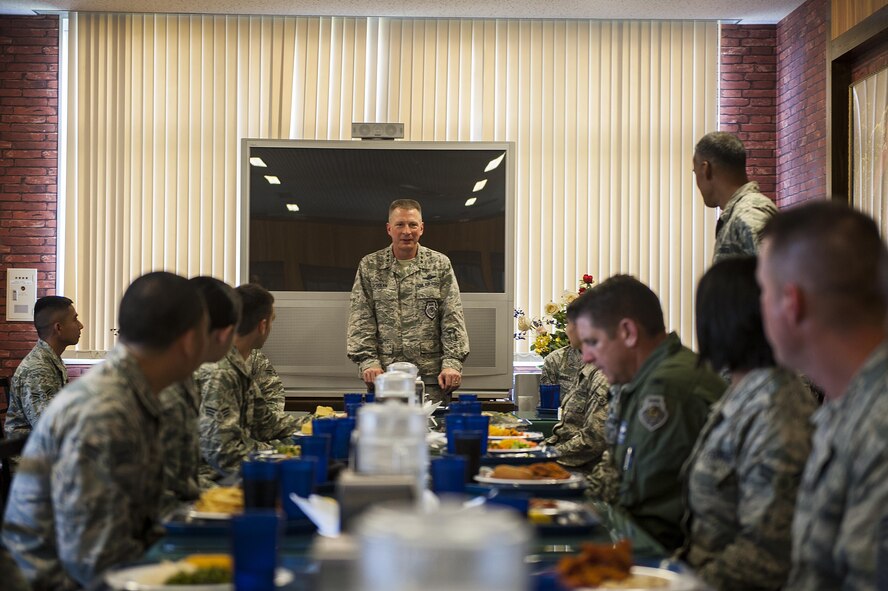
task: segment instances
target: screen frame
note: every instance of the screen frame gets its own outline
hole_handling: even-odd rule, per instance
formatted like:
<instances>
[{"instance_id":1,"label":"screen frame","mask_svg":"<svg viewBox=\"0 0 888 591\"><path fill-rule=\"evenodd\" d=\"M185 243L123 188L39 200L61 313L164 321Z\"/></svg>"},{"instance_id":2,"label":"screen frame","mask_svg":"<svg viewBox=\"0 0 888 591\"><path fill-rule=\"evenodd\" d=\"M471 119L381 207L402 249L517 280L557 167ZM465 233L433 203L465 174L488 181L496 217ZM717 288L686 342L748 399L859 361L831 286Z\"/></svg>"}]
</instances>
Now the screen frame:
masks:
<instances>
[{"instance_id":1,"label":"screen frame","mask_svg":"<svg viewBox=\"0 0 888 591\"><path fill-rule=\"evenodd\" d=\"M505 293L461 293L464 308L496 307L497 324L508 322L509 330L496 335L495 366L474 371L467 367L463 379L463 391L507 391L512 385L512 357L514 349L513 332L511 328L515 287L515 159L517 155L514 142L505 142L366 140L270 140L244 137L241 142L241 189L238 225L240 238L240 245L237 272L240 283L246 283L249 277L250 213L250 184L251 166L249 162L252 148L288 148L414 150L437 150L444 151L467 150L503 150L506 154L505 163ZM354 391L357 385L353 380L341 381L343 365L337 363L322 367L277 366L285 385L290 389L309 394L329 394L333 391ZM317 304L328 306L342 301L347 308L349 293L316 291L309 292L273 291L277 306L284 307ZM384 212L380 213L380 229L381 244L385 239ZM354 369L353 375L357 376L357 366L346 360ZM434 232L434 225L429 225L427 232Z\"/></svg>"}]
</instances>

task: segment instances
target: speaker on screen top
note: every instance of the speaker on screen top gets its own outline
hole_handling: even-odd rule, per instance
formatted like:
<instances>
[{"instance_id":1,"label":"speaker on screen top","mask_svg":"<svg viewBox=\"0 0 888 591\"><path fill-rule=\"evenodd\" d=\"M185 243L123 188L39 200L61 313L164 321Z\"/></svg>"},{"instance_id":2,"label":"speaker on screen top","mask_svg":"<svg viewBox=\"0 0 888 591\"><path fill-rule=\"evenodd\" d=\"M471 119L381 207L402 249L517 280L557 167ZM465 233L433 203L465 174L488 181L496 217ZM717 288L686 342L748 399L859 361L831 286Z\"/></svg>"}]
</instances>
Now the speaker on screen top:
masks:
<instances>
[{"instance_id":1,"label":"speaker on screen top","mask_svg":"<svg viewBox=\"0 0 888 591\"><path fill-rule=\"evenodd\" d=\"M352 138L369 139L400 139L404 138L404 123L374 123L364 122L362 123L352 123Z\"/></svg>"}]
</instances>

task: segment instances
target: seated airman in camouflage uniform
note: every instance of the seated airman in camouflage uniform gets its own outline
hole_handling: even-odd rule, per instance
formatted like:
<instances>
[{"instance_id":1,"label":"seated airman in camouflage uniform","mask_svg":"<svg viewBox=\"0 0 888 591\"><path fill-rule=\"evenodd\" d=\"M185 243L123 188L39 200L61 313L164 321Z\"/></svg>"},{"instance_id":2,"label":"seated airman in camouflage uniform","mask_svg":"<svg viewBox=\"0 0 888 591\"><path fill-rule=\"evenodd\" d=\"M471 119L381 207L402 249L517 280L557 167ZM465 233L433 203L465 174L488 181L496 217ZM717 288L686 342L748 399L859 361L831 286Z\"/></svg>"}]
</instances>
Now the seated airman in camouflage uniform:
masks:
<instances>
[{"instance_id":1,"label":"seated airman in camouflage uniform","mask_svg":"<svg viewBox=\"0 0 888 591\"><path fill-rule=\"evenodd\" d=\"M755 280L756 261L754 257L730 257L715 264L700 280L696 301L696 317L700 359L716 368L730 371L731 385L713 410L682 473L686 485L685 544L680 554L713 589L781 589L785 584L790 568L790 531L800 477L811 448L812 426L808 419L817 407L814 397L794 372L776 366L762 326L759 289Z\"/></svg>"},{"instance_id":2,"label":"seated airman in camouflage uniform","mask_svg":"<svg viewBox=\"0 0 888 591\"><path fill-rule=\"evenodd\" d=\"M366 256L361 260L351 294L347 341L348 358L358 364L362 379L369 386L392 362L409 362L417 366L426 386L426 395L431 401L448 403L452 392L461 385L462 365L469 353L469 345L458 284L449 259L445 255L421 246L419 241L424 229L420 205L415 200L395 200L390 206L387 232L393 241L391 246Z\"/></svg>"},{"instance_id":3,"label":"seated airman in camouflage uniform","mask_svg":"<svg viewBox=\"0 0 888 591\"><path fill-rule=\"evenodd\" d=\"M60 296L46 296L37 300L34 309L34 323L38 336L38 343L22 361L15 372L10 383L9 402L4 429L7 437L31 433L38 419L55 395L68 381L67 371L61 358L66 347L78 344L83 326L79 321L71 300Z\"/></svg>"},{"instance_id":4,"label":"seated airman in camouflage uniform","mask_svg":"<svg viewBox=\"0 0 888 591\"><path fill-rule=\"evenodd\" d=\"M653 291L633 277L617 275L588 290L572 303L585 361L595 364L614 387L609 404L605 436L610 447L610 460L619 475L615 500L643 528L667 548L674 549L681 545L683 538L680 522L684 512L679 474L708 415L710 405L720 397L725 388L724 380L707 368L699 367L696 355L682 345L677 333L666 333L661 304Z\"/></svg>"},{"instance_id":5,"label":"seated airman in camouflage uniform","mask_svg":"<svg viewBox=\"0 0 888 591\"><path fill-rule=\"evenodd\" d=\"M159 517L163 478L163 443L160 439L161 410L158 395L161 390L188 377L200 363L205 345L207 320L202 296L187 280L169 273L155 272L136 279L126 291L119 306L119 342L102 363L60 392L48 407L25 445L6 509L2 531L2 541L35 591L65 591L91 585L110 567L139 559L160 534Z\"/></svg>"},{"instance_id":6,"label":"seated airman in camouflage uniform","mask_svg":"<svg viewBox=\"0 0 888 591\"><path fill-rule=\"evenodd\" d=\"M199 496L201 488L200 476L201 458L199 428L200 392L192 376L183 382L164 389L160 394L162 414L161 433L165 444L164 461L165 474L164 513L183 503L196 500ZM240 297L232 287L213 277L196 277L189 281L201 291L206 303L209 320L206 350L203 359L206 364L218 361L230 351L241 311Z\"/></svg>"},{"instance_id":7,"label":"seated airman in camouflage uniform","mask_svg":"<svg viewBox=\"0 0 888 591\"><path fill-rule=\"evenodd\" d=\"M888 574L885 550L888 537L885 520L888 514L888 345L886 326L885 278L888 271L888 250L873 219L837 201L820 201L785 210L773 218L765 229L757 274L762 291L761 303L766 333L779 363L803 373L824 390L825 402L812 416L814 430L812 450L801 478L792 529L792 567L786 588L795 591L850 589L859 590L885 589Z\"/></svg>"},{"instance_id":8,"label":"seated airman in camouflage uniform","mask_svg":"<svg viewBox=\"0 0 888 591\"><path fill-rule=\"evenodd\" d=\"M241 463L253 451L272 448L275 440L288 437L299 430L300 424L295 418L271 413L256 382L252 379L247 364L253 350L263 346L269 335L274 317L273 296L262 287L254 284L247 284L235 288L243 303L242 317L234 338L234 345L225 357L217 363L202 365L194 376L201 393L201 402L199 423L201 452L205 465L202 469L202 477L218 480L238 473Z\"/></svg>"},{"instance_id":9,"label":"seated airman in camouflage uniform","mask_svg":"<svg viewBox=\"0 0 888 591\"><path fill-rule=\"evenodd\" d=\"M606 491L608 484L604 479L605 475L599 466L607 446L604 435L609 385L602 373L592 364L584 364L579 349L580 343L573 317L568 316L565 329L570 345L548 355L544 361L542 383L558 383L561 387L561 419L553 429L553 433L545 442L559 451L560 455L558 462L572 470L585 473L590 481L591 495L600 498ZM580 365L575 369L573 359L579 359ZM557 355L555 362L549 361Z\"/></svg>"},{"instance_id":10,"label":"seated airman in camouflage uniform","mask_svg":"<svg viewBox=\"0 0 888 591\"><path fill-rule=\"evenodd\" d=\"M704 136L696 145L693 160L693 168L698 188L707 207L721 209L721 214L717 223L713 262L732 256L745 255L755 255L760 245L762 230L769 219L778 212L773 201L761 193L757 183L749 181L746 170L746 153L744 145L738 137L728 132L713 132Z\"/></svg>"},{"instance_id":11,"label":"seated airman in camouflage uniform","mask_svg":"<svg viewBox=\"0 0 888 591\"><path fill-rule=\"evenodd\" d=\"M281 379L271 362L261 349L253 349L247 364L251 378L256 382L270 411L274 413L283 413L285 409L285 390Z\"/></svg>"}]
</instances>

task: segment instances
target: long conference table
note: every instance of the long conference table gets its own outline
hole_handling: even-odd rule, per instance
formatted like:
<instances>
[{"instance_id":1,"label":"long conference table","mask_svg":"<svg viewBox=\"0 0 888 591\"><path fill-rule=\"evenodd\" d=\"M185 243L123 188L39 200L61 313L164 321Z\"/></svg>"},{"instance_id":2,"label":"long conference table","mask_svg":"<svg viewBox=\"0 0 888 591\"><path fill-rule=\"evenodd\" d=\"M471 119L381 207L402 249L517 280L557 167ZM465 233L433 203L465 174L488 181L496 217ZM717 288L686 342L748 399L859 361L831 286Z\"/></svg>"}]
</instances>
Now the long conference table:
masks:
<instances>
[{"instance_id":1,"label":"long conference table","mask_svg":"<svg viewBox=\"0 0 888 591\"><path fill-rule=\"evenodd\" d=\"M667 551L620 509L603 502L589 499L573 499L585 503L599 519L599 523L579 532L573 527L569 533L559 533L552 528L544 534L537 533L532 541L528 558L531 573L549 568L562 556L578 552L583 542L606 543L626 538L632 541L635 560L639 564L647 566L671 565ZM312 549L317 537L313 532L303 530L284 534L281 538L279 564L295 573L294 582L280 589L291 591L315 590L319 588L323 577L323 587L329 589L346 588L347 580L356 571L342 568L324 570L324 565L313 557ZM217 531L202 533L198 527L192 531L177 527L175 531L170 531L150 548L144 557L144 562L155 562L165 560L178 560L190 554L230 552L230 539ZM515 413L531 422L529 429L549 435L556 420L538 417L535 413ZM331 571L338 572L343 581L338 582L330 580Z\"/></svg>"}]
</instances>

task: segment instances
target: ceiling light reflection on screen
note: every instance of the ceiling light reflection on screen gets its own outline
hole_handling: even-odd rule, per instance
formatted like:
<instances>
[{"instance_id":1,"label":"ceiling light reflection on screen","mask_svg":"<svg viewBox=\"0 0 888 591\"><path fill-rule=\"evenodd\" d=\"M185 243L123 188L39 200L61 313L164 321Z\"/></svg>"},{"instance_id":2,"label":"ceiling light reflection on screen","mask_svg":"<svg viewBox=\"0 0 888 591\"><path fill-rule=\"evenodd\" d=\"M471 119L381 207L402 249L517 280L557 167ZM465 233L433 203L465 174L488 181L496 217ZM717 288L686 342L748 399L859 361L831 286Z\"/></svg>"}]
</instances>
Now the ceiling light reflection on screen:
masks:
<instances>
[{"instance_id":1,"label":"ceiling light reflection on screen","mask_svg":"<svg viewBox=\"0 0 888 591\"><path fill-rule=\"evenodd\" d=\"M477 182L476 183L473 189L473 192L477 192L482 190L486 185L487 183L487 179L484 179Z\"/></svg>"},{"instance_id":2,"label":"ceiling light reflection on screen","mask_svg":"<svg viewBox=\"0 0 888 591\"><path fill-rule=\"evenodd\" d=\"M475 204L478 198L472 197L468 199L467 199L465 203L465 205L466 207L471 206Z\"/></svg>"},{"instance_id":3,"label":"ceiling light reflection on screen","mask_svg":"<svg viewBox=\"0 0 888 591\"><path fill-rule=\"evenodd\" d=\"M259 157L252 157L248 160L252 166L261 167L267 167L266 163Z\"/></svg>"},{"instance_id":4,"label":"ceiling light reflection on screen","mask_svg":"<svg viewBox=\"0 0 888 591\"><path fill-rule=\"evenodd\" d=\"M276 185L280 185L281 183L280 179L276 176L270 175L265 175L264 177L268 182L269 184Z\"/></svg>"},{"instance_id":5,"label":"ceiling light reflection on screen","mask_svg":"<svg viewBox=\"0 0 888 591\"><path fill-rule=\"evenodd\" d=\"M501 164L504 158L505 152L498 157L490 161L484 170L484 172L488 172L493 170L497 168Z\"/></svg>"}]
</instances>

